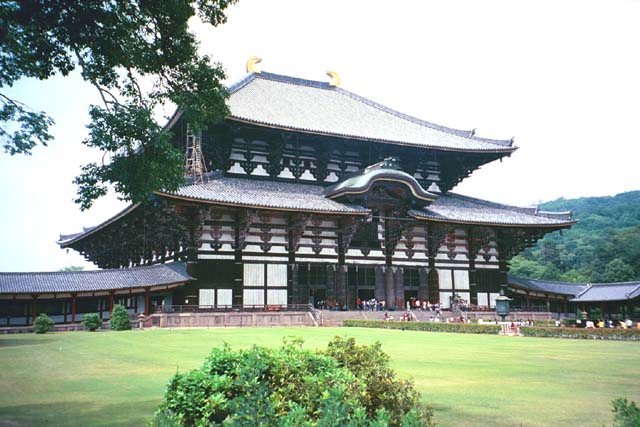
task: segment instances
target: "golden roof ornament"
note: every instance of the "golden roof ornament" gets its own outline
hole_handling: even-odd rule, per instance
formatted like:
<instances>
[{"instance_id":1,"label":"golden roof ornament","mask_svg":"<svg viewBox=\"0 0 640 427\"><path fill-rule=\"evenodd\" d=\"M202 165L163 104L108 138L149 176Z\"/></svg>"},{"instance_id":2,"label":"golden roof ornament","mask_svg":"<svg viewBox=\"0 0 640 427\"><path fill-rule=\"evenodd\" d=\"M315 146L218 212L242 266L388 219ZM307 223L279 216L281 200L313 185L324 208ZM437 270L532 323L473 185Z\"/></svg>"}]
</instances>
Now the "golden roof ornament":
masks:
<instances>
[{"instance_id":1,"label":"golden roof ornament","mask_svg":"<svg viewBox=\"0 0 640 427\"><path fill-rule=\"evenodd\" d=\"M252 56L247 60L246 65L246 72L249 73L253 73L257 74L262 73L260 72L262 71L257 68L257 64L261 62L262 60L261 58L254 56Z\"/></svg>"},{"instance_id":2,"label":"golden roof ornament","mask_svg":"<svg viewBox=\"0 0 640 427\"><path fill-rule=\"evenodd\" d=\"M339 74L335 71L327 71L326 73L331 79L330 83L329 84L330 86L334 86L336 87L340 85L340 79Z\"/></svg>"}]
</instances>

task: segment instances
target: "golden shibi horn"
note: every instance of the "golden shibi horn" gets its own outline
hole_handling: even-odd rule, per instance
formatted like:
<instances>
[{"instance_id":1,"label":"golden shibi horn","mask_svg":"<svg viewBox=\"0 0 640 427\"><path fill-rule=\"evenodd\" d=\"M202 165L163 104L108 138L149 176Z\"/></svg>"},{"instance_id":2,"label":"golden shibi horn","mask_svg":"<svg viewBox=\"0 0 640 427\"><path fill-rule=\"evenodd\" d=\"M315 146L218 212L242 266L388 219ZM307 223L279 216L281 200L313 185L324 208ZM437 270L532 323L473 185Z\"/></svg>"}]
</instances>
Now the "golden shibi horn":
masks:
<instances>
[{"instance_id":1,"label":"golden shibi horn","mask_svg":"<svg viewBox=\"0 0 640 427\"><path fill-rule=\"evenodd\" d=\"M333 71L327 71L326 74L331 78L330 85L331 86L339 86L340 84L340 78L337 72Z\"/></svg>"},{"instance_id":2,"label":"golden shibi horn","mask_svg":"<svg viewBox=\"0 0 640 427\"><path fill-rule=\"evenodd\" d=\"M254 73L259 74L261 71L255 66L263 60L259 57L253 56L247 60L246 65L246 72L249 73Z\"/></svg>"}]
</instances>

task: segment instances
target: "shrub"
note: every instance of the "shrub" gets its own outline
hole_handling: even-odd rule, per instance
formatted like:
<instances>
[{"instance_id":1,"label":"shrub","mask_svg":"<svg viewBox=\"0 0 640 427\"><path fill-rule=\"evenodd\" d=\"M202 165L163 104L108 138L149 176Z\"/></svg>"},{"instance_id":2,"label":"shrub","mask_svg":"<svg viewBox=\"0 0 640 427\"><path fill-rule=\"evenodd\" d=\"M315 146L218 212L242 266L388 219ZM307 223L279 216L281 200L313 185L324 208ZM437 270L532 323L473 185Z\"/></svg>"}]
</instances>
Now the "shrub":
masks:
<instances>
[{"instance_id":1,"label":"shrub","mask_svg":"<svg viewBox=\"0 0 640 427\"><path fill-rule=\"evenodd\" d=\"M498 334L500 330L500 325L475 324L434 322L393 322L365 320L345 320L342 326L351 327L380 328L387 329L396 329L418 331L445 332L483 334Z\"/></svg>"},{"instance_id":2,"label":"shrub","mask_svg":"<svg viewBox=\"0 0 640 427\"><path fill-rule=\"evenodd\" d=\"M33 326L33 331L38 334L43 334L52 330L54 323L46 314L42 313L43 314L38 315L35 320Z\"/></svg>"},{"instance_id":3,"label":"shrub","mask_svg":"<svg viewBox=\"0 0 640 427\"><path fill-rule=\"evenodd\" d=\"M101 328L102 324L102 320L95 314L88 314L83 316L82 323L89 331L96 331L97 329Z\"/></svg>"},{"instance_id":4,"label":"shrub","mask_svg":"<svg viewBox=\"0 0 640 427\"><path fill-rule=\"evenodd\" d=\"M625 399L619 398L612 401L614 416L614 423L611 427L640 427L640 409L634 402L630 402Z\"/></svg>"},{"instance_id":5,"label":"shrub","mask_svg":"<svg viewBox=\"0 0 640 427\"><path fill-rule=\"evenodd\" d=\"M177 374L170 380L163 402L150 425L155 427L220 425L223 421L225 426L254 426L259 425L285 427L304 426L310 427L349 426L353 427L412 426L432 426L431 410L420 403L419 396L410 382L395 379L395 374L388 366L388 357L380 349L380 345L357 346L354 341L336 338L325 352L312 352L302 349L302 341L286 342L280 349L268 349L256 346L248 350L232 351L229 346L214 349L201 368L184 374Z\"/></svg>"},{"instance_id":6,"label":"shrub","mask_svg":"<svg viewBox=\"0 0 640 427\"><path fill-rule=\"evenodd\" d=\"M596 329L592 328L587 328L545 327L521 327L520 330L524 336L533 337L547 337L562 338L585 339L619 340L624 341L640 341L640 330L636 329L622 329L600 328Z\"/></svg>"},{"instance_id":7,"label":"shrub","mask_svg":"<svg viewBox=\"0 0 640 427\"><path fill-rule=\"evenodd\" d=\"M122 305L116 304L113 308L111 315L110 324L110 329L115 331L130 330L131 328L131 323L129 319L128 314L126 310Z\"/></svg>"}]
</instances>

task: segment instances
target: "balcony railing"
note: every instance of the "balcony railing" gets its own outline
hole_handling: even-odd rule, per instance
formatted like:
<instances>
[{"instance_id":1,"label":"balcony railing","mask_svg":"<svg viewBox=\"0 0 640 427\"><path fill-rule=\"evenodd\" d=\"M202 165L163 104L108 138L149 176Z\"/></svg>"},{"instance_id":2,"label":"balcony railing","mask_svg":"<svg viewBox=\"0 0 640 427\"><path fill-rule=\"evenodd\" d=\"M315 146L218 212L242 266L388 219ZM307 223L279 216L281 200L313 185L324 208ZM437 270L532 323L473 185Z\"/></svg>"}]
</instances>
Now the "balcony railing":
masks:
<instances>
[{"instance_id":1,"label":"balcony railing","mask_svg":"<svg viewBox=\"0 0 640 427\"><path fill-rule=\"evenodd\" d=\"M251 305L241 304L239 305L219 305L215 306L211 305L175 305L160 307L155 310L155 313L209 313L240 312L273 312L296 311L305 311L310 312L314 310L310 304L294 304L280 305L276 304L256 305Z\"/></svg>"}]
</instances>

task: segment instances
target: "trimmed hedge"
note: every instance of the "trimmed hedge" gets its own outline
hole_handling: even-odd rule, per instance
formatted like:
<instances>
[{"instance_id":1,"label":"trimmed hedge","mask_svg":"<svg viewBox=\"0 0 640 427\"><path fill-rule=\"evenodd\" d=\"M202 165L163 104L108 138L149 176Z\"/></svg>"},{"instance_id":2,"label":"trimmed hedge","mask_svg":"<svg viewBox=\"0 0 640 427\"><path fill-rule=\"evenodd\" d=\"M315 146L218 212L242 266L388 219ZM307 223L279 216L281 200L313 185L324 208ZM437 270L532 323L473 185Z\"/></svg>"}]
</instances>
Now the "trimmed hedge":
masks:
<instances>
[{"instance_id":1,"label":"trimmed hedge","mask_svg":"<svg viewBox=\"0 0 640 427\"><path fill-rule=\"evenodd\" d=\"M395 329L417 331L446 332L459 333L484 334L498 334L500 330L500 325L473 324L436 322L408 322L386 321L356 320L345 320L342 326L351 327L380 328L385 329Z\"/></svg>"},{"instance_id":2,"label":"trimmed hedge","mask_svg":"<svg viewBox=\"0 0 640 427\"><path fill-rule=\"evenodd\" d=\"M585 339L619 340L626 341L640 341L640 330L636 329L621 329L601 328L597 329L591 328L587 329L583 328L551 327L526 327L524 326L519 329L524 336L533 337L547 337L562 338Z\"/></svg>"},{"instance_id":3,"label":"trimmed hedge","mask_svg":"<svg viewBox=\"0 0 640 427\"><path fill-rule=\"evenodd\" d=\"M363 320L344 320L343 327L357 327L419 331L485 334L498 334L501 329L500 325L475 324L432 322L395 322ZM531 337L586 339L618 340L627 341L640 341L640 330L636 329L592 329L557 327L533 327L521 326L520 331L524 336Z\"/></svg>"}]
</instances>

